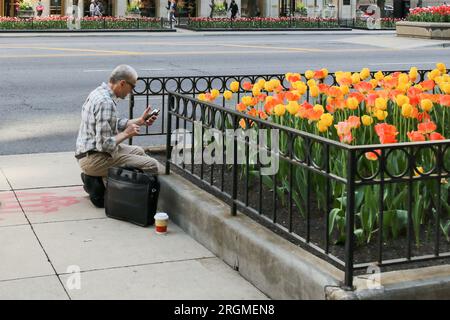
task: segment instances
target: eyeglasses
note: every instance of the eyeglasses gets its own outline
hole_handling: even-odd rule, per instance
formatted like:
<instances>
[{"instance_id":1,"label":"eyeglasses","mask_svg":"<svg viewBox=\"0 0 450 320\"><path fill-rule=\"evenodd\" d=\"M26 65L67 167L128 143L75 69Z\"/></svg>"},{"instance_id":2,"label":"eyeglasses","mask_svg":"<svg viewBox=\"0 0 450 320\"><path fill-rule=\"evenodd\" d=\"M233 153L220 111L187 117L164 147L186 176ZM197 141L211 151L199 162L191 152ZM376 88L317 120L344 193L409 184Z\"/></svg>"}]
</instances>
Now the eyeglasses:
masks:
<instances>
[{"instance_id":1,"label":"eyeglasses","mask_svg":"<svg viewBox=\"0 0 450 320\"><path fill-rule=\"evenodd\" d=\"M128 84L128 86L129 84L133 91L135 89L136 85L129 82L125 80L124 81Z\"/></svg>"}]
</instances>

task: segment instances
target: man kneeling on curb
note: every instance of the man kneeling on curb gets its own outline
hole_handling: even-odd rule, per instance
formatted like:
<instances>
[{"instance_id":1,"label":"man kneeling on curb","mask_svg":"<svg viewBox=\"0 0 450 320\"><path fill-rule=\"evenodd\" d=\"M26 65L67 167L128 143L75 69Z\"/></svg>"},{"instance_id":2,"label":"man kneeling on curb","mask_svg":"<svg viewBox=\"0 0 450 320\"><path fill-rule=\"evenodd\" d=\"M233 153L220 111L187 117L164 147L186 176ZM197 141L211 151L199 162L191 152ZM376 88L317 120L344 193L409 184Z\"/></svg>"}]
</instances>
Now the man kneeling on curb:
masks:
<instances>
[{"instance_id":1,"label":"man kneeling on curb","mask_svg":"<svg viewBox=\"0 0 450 320\"><path fill-rule=\"evenodd\" d=\"M138 76L136 71L128 65L120 65L112 71L108 84L104 83L91 92L82 106L82 119L77 139L75 156L82 171L81 177L83 181L85 190L90 196L91 202L98 207L104 207L104 193L105 189L102 178L107 176L109 167L122 166L129 166L139 168L146 172L157 174L163 173L163 168L156 160L146 155L142 147L120 144L125 140L139 134L140 125L150 126L157 119L156 115L145 120L151 109L149 105L140 118L131 119L118 118L116 102L119 98L123 99L131 93L135 86Z\"/></svg>"}]
</instances>

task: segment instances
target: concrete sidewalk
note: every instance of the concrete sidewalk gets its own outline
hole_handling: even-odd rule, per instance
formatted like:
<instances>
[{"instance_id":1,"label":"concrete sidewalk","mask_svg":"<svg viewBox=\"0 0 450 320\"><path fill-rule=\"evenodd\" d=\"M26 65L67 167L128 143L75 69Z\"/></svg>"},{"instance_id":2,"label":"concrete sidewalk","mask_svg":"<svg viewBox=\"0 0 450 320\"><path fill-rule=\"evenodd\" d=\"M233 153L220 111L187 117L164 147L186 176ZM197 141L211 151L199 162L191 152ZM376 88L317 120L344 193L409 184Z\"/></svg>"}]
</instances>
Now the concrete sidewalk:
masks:
<instances>
[{"instance_id":1,"label":"concrete sidewalk","mask_svg":"<svg viewBox=\"0 0 450 320\"><path fill-rule=\"evenodd\" d=\"M0 156L0 299L201 299L205 300L220 299L267 299L267 297L211 252L191 238L173 223L169 223L169 232L165 235L157 235L152 227L145 228L107 218L103 209L93 208L81 185L80 172L72 152L60 153Z\"/></svg>"}]
</instances>

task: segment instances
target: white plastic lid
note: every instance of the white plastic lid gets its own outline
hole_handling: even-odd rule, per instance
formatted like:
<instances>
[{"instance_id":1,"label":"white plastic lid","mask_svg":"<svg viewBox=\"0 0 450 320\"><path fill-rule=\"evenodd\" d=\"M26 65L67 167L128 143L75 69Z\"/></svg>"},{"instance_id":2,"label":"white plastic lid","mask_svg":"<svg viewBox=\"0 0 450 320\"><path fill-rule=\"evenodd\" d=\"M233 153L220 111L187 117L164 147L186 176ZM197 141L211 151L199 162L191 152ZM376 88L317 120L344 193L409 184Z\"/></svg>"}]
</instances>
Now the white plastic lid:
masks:
<instances>
[{"instance_id":1,"label":"white plastic lid","mask_svg":"<svg viewBox=\"0 0 450 320\"><path fill-rule=\"evenodd\" d=\"M169 218L167 214L168 213L161 212L159 212L155 214L154 219L159 220L167 220Z\"/></svg>"}]
</instances>

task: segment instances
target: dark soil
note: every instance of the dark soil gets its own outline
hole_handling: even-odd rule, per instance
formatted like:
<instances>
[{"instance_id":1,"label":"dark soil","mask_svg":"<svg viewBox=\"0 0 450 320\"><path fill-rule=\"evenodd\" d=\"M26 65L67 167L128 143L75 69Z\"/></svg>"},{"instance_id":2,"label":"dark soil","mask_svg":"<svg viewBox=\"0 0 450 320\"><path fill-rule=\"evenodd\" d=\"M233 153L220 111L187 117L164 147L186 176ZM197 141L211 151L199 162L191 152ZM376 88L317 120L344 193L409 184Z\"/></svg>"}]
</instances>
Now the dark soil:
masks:
<instances>
[{"instance_id":1,"label":"dark soil","mask_svg":"<svg viewBox=\"0 0 450 320\"><path fill-rule=\"evenodd\" d=\"M238 187L238 199L257 211L257 215L244 208L239 208L240 211L247 214L271 230L283 237L334 264L332 260L291 235L295 234L305 239L307 232L307 219L301 215L299 209L293 201L292 208L292 214L291 233L284 231L280 227L289 228L289 203L282 204L278 196L274 203L274 192L260 182L258 177L250 178L247 189L245 178L239 168L238 175L239 180ZM318 208L314 193L311 197L310 220L310 243L324 249L326 245L326 212ZM223 165L223 181L222 177L222 165L203 165L203 180L219 188L230 195L232 194L232 173L230 167ZM382 241L382 261L393 259L406 258L408 245L406 234L401 234L395 241L391 236ZM413 256L433 255L435 248L435 231L434 222L430 222L421 230L420 243L417 247L413 238L411 247ZM359 244L354 249L354 264L374 262L378 260L378 232L376 232L369 243ZM437 260L432 260L389 266L381 267L382 271L406 269L445 264L450 264L450 257ZM171 170L226 202L231 203L227 197L212 188L200 183L196 178L171 164ZM329 253L342 261L345 260L344 244L336 244L337 234L330 235ZM439 253L450 252L450 245L440 230L439 244ZM186 169L190 172L193 167L193 174L201 176L201 165L186 165ZM160 162L165 163L165 154L152 154ZM265 217L276 223L271 223L261 217ZM259 195L262 195L260 204ZM364 269L358 273L364 273Z\"/></svg>"}]
</instances>

